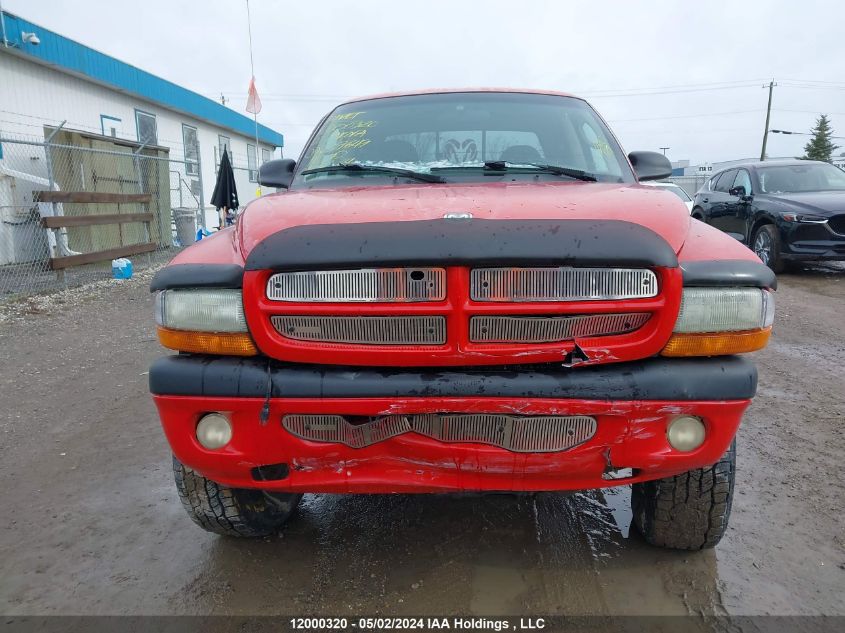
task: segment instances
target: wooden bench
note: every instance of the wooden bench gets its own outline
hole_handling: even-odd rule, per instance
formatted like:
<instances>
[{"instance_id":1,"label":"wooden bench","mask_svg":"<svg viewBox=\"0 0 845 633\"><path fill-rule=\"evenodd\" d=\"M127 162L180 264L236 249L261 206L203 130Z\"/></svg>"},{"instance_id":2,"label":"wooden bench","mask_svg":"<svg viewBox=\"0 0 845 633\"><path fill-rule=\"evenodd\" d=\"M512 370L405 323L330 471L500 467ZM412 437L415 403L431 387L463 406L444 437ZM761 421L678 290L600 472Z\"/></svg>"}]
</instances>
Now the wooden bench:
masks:
<instances>
[{"instance_id":1,"label":"wooden bench","mask_svg":"<svg viewBox=\"0 0 845 633\"><path fill-rule=\"evenodd\" d=\"M149 205L152 198L151 194L133 194L93 192L47 191L38 191L33 193L38 202L49 203L116 204L127 204L132 203ZM154 215L148 211L144 213L126 213L74 216L51 216L42 218L42 226L48 229L54 229L140 222L144 223L148 240L150 235L150 224L154 219ZM155 251L159 246L154 242L148 241L76 255L52 257L49 261L52 270L62 270L66 268Z\"/></svg>"}]
</instances>

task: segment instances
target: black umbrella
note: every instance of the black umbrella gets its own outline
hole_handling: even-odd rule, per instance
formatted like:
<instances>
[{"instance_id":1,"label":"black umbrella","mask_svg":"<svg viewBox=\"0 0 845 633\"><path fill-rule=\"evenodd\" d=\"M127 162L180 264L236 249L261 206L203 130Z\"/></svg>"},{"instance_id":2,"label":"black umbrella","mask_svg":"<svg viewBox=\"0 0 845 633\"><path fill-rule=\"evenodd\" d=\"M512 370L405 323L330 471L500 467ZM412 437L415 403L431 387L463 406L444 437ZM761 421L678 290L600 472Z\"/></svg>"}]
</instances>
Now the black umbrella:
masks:
<instances>
[{"instance_id":1,"label":"black umbrella","mask_svg":"<svg viewBox=\"0 0 845 633\"><path fill-rule=\"evenodd\" d=\"M237 190L232 166L227 151L224 147L218 171L214 190L211 199L211 204L219 210L220 212L221 208L224 212L221 218L220 228L224 228L229 211L233 212L238 209L239 205Z\"/></svg>"}]
</instances>

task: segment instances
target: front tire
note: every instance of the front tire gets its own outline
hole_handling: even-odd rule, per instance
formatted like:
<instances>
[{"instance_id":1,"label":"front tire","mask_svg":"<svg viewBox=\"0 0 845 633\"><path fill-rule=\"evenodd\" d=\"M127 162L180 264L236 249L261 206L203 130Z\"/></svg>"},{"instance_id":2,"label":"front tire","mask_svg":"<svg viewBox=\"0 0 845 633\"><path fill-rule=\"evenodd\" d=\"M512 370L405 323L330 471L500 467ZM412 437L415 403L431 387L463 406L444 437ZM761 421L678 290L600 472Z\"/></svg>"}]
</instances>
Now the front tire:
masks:
<instances>
[{"instance_id":1,"label":"front tire","mask_svg":"<svg viewBox=\"0 0 845 633\"><path fill-rule=\"evenodd\" d=\"M632 485L632 506L634 525L649 544L666 548L688 550L700 550L714 547L722 538L727 528L731 510L734 488L736 457L735 439L727 452L716 464L708 468L697 469L672 477Z\"/></svg>"},{"instance_id":2,"label":"front tire","mask_svg":"<svg viewBox=\"0 0 845 633\"><path fill-rule=\"evenodd\" d=\"M175 482L183 507L194 522L207 531L226 536L253 538L266 536L276 533L293 514L302 495L290 493L273 493L261 490L230 488L207 479L181 463L174 456L173 463Z\"/></svg>"},{"instance_id":3,"label":"front tire","mask_svg":"<svg viewBox=\"0 0 845 633\"><path fill-rule=\"evenodd\" d=\"M752 249L765 265L767 265L773 272L778 273L783 272L785 267L784 262L781 256L781 241L778 229L773 225L767 224L757 228L751 240Z\"/></svg>"}]
</instances>

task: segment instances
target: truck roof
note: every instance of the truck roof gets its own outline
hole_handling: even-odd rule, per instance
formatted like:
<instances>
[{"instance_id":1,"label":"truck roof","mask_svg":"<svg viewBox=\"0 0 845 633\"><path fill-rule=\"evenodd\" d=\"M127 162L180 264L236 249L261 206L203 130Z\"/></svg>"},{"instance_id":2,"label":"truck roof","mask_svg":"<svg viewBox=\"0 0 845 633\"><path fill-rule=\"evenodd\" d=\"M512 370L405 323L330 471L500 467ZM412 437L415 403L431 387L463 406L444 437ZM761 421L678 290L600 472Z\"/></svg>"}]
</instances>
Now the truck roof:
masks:
<instances>
[{"instance_id":1,"label":"truck roof","mask_svg":"<svg viewBox=\"0 0 845 633\"><path fill-rule=\"evenodd\" d=\"M541 89L526 89L491 87L472 87L470 88L445 88L423 89L376 94L353 98L343 102L345 104L371 100L388 98L432 94L469 93L511 93L534 94L568 97L580 99L582 98L569 93L557 91Z\"/></svg>"}]
</instances>

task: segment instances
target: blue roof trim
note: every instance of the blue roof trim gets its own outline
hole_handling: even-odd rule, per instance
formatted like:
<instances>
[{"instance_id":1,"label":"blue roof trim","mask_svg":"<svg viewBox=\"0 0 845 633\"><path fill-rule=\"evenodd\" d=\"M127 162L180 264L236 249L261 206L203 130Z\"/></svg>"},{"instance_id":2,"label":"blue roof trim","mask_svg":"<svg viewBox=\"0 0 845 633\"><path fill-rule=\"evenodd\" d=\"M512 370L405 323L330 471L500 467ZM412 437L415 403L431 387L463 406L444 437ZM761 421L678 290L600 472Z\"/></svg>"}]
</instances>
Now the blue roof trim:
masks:
<instances>
[{"instance_id":1,"label":"blue roof trim","mask_svg":"<svg viewBox=\"0 0 845 633\"><path fill-rule=\"evenodd\" d=\"M41 26L27 21L15 15L4 12L7 36L10 43L15 45L15 50L39 61L91 79L96 82L139 97L169 109L176 110L219 126L233 130L248 137L255 137L255 126L253 120L230 109L215 101L60 35ZM284 139L282 134L263 125L258 124L259 141L279 147L284 146ZM35 32L41 41L40 45L36 46L20 42L21 31Z\"/></svg>"}]
</instances>

